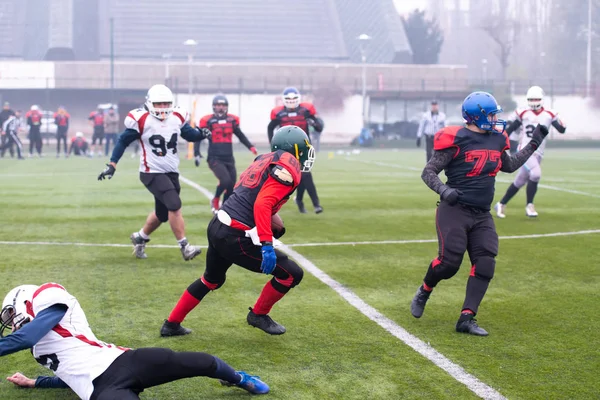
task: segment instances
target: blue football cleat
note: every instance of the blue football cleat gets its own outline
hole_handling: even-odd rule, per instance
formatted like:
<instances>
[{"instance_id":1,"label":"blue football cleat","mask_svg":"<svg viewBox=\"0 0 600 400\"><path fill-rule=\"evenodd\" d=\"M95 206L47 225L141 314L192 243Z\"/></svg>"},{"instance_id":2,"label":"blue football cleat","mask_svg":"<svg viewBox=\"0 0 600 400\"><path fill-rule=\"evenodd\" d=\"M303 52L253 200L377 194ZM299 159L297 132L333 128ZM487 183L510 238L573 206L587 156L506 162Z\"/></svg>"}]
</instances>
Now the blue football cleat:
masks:
<instances>
[{"instance_id":1,"label":"blue football cleat","mask_svg":"<svg viewBox=\"0 0 600 400\"><path fill-rule=\"evenodd\" d=\"M268 385L264 382L260 380L260 377L250 375L243 371L236 371L242 378L240 382L236 384L225 381L220 379L221 384L225 386L236 386L245 390L253 394L264 394L269 393L270 389Z\"/></svg>"}]
</instances>

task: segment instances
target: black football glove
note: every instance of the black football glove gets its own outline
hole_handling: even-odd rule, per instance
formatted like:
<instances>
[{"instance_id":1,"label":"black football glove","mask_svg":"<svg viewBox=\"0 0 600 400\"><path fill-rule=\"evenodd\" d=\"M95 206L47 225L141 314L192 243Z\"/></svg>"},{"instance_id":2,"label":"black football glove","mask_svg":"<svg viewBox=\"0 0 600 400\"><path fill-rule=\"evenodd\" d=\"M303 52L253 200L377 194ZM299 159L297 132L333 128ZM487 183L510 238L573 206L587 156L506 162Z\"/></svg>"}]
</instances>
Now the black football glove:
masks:
<instances>
[{"instance_id":1,"label":"black football glove","mask_svg":"<svg viewBox=\"0 0 600 400\"><path fill-rule=\"evenodd\" d=\"M441 200L445 201L451 205L453 205L457 204L459 197L463 195L463 192L457 189L456 189L446 186L447 187L441 191L440 196Z\"/></svg>"},{"instance_id":2,"label":"black football glove","mask_svg":"<svg viewBox=\"0 0 600 400\"><path fill-rule=\"evenodd\" d=\"M419 147L421 146L421 137L418 137L416 141L416 146Z\"/></svg>"},{"instance_id":3,"label":"black football glove","mask_svg":"<svg viewBox=\"0 0 600 400\"><path fill-rule=\"evenodd\" d=\"M111 179L116 171L115 167L111 164L105 164L108 166L99 174L98 178L99 182L100 180L104 180L107 176L109 180L110 179Z\"/></svg>"},{"instance_id":4,"label":"black football glove","mask_svg":"<svg viewBox=\"0 0 600 400\"><path fill-rule=\"evenodd\" d=\"M536 149L539 148L539 147L548 134L549 132L548 128L542 124L538 124L533 133L531 141L534 145Z\"/></svg>"},{"instance_id":5,"label":"black football glove","mask_svg":"<svg viewBox=\"0 0 600 400\"><path fill-rule=\"evenodd\" d=\"M201 155L197 155L196 157L195 155L195 160L194 162L196 167L199 167L200 165L201 160L202 156Z\"/></svg>"},{"instance_id":6,"label":"black football glove","mask_svg":"<svg viewBox=\"0 0 600 400\"><path fill-rule=\"evenodd\" d=\"M212 136L212 132L207 128L199 128L199 130L204 137L204 139L206 139L210 140Z\"/></svg>"}]
</instances>

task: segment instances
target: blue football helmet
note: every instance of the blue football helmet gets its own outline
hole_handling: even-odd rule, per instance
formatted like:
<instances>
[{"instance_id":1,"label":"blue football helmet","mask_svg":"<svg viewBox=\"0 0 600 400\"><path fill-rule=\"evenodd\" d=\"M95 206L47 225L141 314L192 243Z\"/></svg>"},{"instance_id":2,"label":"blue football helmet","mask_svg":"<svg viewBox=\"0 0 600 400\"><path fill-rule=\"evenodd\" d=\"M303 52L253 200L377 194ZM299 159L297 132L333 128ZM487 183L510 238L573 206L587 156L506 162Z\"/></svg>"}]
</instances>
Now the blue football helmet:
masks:
<instances>
[{"instance_id":1,"label":"blue football helmet","mask_svg":"<svg viewBox=\"0 0 600 400\"><path fill-rule=\"evenodd\" d=\"M489 118L503 111L493 96L486 92L478 91L468 95L463 102L462 107L462 116L468 124L473 124L483 130L490 132L504 132L507 122L499 119L495 121ZM501 131L497 128L502 127Z\"/></svg>"}]
</instances>

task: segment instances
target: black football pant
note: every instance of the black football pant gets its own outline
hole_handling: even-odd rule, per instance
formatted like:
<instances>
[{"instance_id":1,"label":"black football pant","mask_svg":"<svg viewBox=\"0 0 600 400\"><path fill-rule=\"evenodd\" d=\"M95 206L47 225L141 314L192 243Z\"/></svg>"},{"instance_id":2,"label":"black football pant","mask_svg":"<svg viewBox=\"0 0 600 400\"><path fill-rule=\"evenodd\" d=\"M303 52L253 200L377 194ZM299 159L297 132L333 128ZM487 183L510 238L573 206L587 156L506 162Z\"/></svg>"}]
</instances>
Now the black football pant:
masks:
<instances>
[{"instance_id":1,"label":"black football pant","mask_svg":"<svg viewBox=\"0 0 600 400\"><path fill-rule=\"evenodd\" d=\"M253 272L261 273L262 253L261 246L254 245L251 239L245 236L245 232L222 224L215 215L207 228L208 246L206 254L206 268L202 279L191 284L188 290L193 296L200 300L212 290L220 288L225 282L228 269L234 264ZM279 250L275 249L277 259L271 283L275 290L284 294L300 283L303 277L303 270L292 260Z\"/></svg>"},{"instance_id":2,"label":"black football pant","mask_svg":"<svg viewBox=\"0 0 600 400\"><path fill-rule=\"evenodd\" d=\"M178 211L182 206L182 202L180 198L180 193L181 189L179 181L179 173L148 173L140 172L140 180L153 195L155 199L155 213L159 221L163 223L168 221L168 215L169 211Z\"/></svg>"},{"instance_id":3,"label":"black football pant","mask_svg":"<svg viewBox=\"0 0 600 400\"><path fill-rule=\"evenodd\" d=\"M60 154L61 142L62 140L63 144L64 152L66 155L68 151L67 148L67 133L66 131L64 132L57 132L56 139L57 137L57 144L56 149L57 155Z\"/></svg>"},{"instance_id":4,"label":"black football pant","mask_svg":"<svg viewBox=\"0 0 600 400\"><path fill-rule=\"evenodd\" d=\"M12 158L13 154L13 146L15 146L17 151L18 158L22 158L21 150L22 148L22 144L20 140L15 132L10 131L6 133L3 137L7 137L6 142L1 146L0 151L2 157L4 156L6 149L9 149Z\"/></svg>"},{"instance_id":5,"label":"black football pant","mask_svg":"<svg viewBox=\"0 0 600 400\"><path fill-rule=\"evenodd\" d=\"M423 135L425 136L426 148L426 160L428 163L433 154L434 140L434 136L432 135Z\"/></svg>"},{"instance_id":6,"label":"black football pant","mask_svg":"<svg viewBox=\"0 0 600 400\"><path fill-rule=\"evenodd\" d=\"M469 310L476 314L490 282L494 275L495 265L495 258L498 252L498 237L493 219L489 212L471 208L459 204L452 206L442 200L437 208L436 223L439 247L438 257L431 262L423 282L433 289L441 280L449 279L457 273L463 260L464 253L468 252L472 267L468 279L463 310Z\"/></svg>"},{"instance_id":7,"label":"black football pant","mask_svg":"<svg viewBox=\"0 0 600 400\"><path fill-rule=\"evenodd\" d=\"M215 197L218 198L224 193L224 197L223 202L226 201L233 192L235 183L236 183L237 174L234 160L226 161L210 158L207 160L209 167L219 181L215 193Z\"/></svg>"},{"instance_id":8,"label":"black football pant","mask_svg":"<svg viewBox=\"0 0 600 400\"><path fill-rule=\"evenodd\" d=\"M195 352L175 352L169 349L161 348L142 348L127 351L121 355L110 365L108 369L93 381L94 389L90 400L120 400L139 399L139 395L144 389L181 379L202 376L217 378L216 374L218 366L230 367L221 360L207 353Z\"/></svg>"},{"instance_id":9,"label":"black football pant","mask_svg":"<svg viewBox=\"0 0 600 400\"><path fill-rule=\"evenodd\" d=\"M9 142L9 138L7 134L2 134L0 137L0 148L3 148L0 152L0 157L4 157L7 148L8 148L11 157L14 157L14 151L13 146L10 146L6 147L5 149L5 144Z\"/></svg>"},{"instance_id":10,"label":"black football pant","mask_svg":"<svg viewBox=\"0 0 600 400\"><path fill-rule=\"evenodd\" d=\"M33 151L35 147L35 149L40 156L42 152L42 142L41 133L38 131L31 131L30 129L29 138L29 154L33 156Z\"/></svg>"},{"instance_id":11,"label":"black football pant","mask_svg":"<svg viewBox=\"0 0 600 400\"><path fill-rule=\"evenodd\" d=\"M297 188L296 203L303 203L304 192L307 191L310 197L314 207L320 206L320 204L316 188L313 179L311 172L302 172L301 179L300 183Z\"/></svg>"}]
</instances>

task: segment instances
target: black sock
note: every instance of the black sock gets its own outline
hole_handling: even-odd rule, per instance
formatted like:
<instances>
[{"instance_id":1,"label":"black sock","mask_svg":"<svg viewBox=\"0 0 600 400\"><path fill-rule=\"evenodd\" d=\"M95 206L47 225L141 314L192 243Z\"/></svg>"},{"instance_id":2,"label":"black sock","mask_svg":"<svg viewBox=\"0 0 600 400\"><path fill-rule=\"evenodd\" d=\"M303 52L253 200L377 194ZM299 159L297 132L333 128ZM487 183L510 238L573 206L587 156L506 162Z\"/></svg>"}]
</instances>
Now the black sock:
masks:
<instances>
[{"instance_id":1,"label":"black sock","mask_svg":"<svg viewBox=\"0 0 600 400\"><path fill-rule=\"evenodd\" d=\"M507 190L504 196L500 202L502 204L507 204L516 194L519 190L514 184L511 184Z\"/></svg>"},{"instance_id":2,"label":"black sock","mask_svg":"<svg viewBox=\"0 0 600 400\"><path fill-rule=\"evenodd\" d=\"M463 309L463 310L460 315L459 320L459 322L470 320L473 318L474 318L475 314L470 310Z\"/></svg>"},{"instance_id":3,"label":"black sock","mask_svg":"<svg viewBox=\"0 0 600 400\"><path fill-rule=\"evenodd\" d=\"M538 186L538 182L532 181L528 181L526 190L527 200L527 204L533 203L535 195L537 191Z\"/></svg>"}]
</instances>

